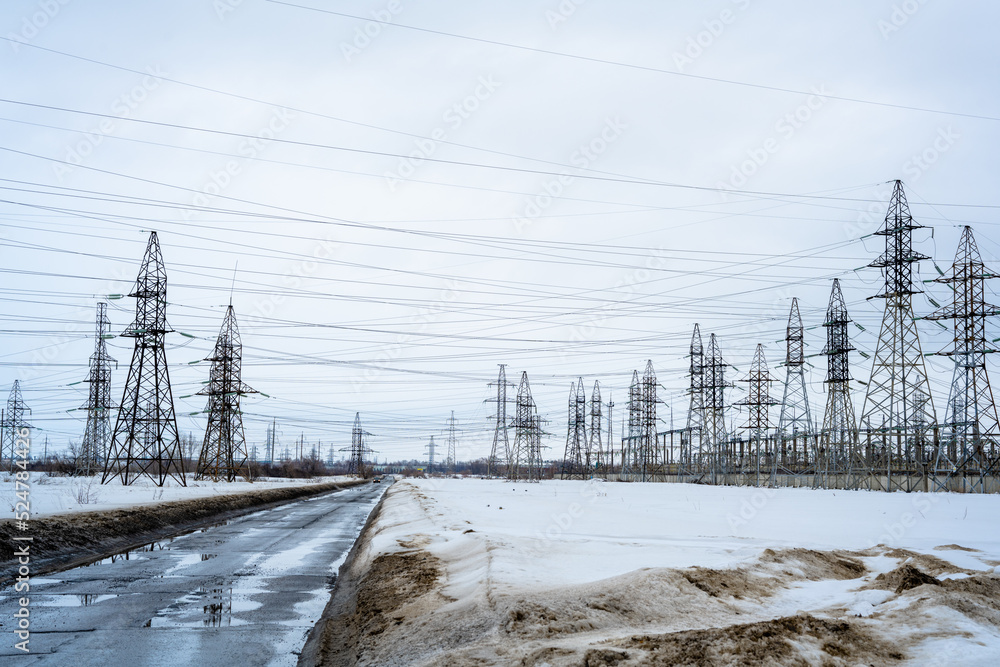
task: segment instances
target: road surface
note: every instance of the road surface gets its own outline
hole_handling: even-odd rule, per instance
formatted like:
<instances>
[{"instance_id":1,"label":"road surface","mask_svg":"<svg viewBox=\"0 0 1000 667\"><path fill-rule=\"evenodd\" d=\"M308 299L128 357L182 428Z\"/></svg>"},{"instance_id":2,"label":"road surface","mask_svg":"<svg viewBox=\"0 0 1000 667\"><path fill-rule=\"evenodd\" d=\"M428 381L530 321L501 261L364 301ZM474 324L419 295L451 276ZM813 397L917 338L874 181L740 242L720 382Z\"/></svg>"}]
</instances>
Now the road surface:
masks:
<instances>
[{"instance_id":1,"label":"road surface","mask_svg":"<svg viewBox=\"0 0 1000 667\"><path fill-rule=\"evenodd\" d=\"M30 655L15 650L13 628L18 595L8 586L0 598L0 665L114 666L197 665L295 665L299 651L328 601L336 573L386 486L368 484L316 498L306 499L259 512L68 571L32 579L30 594Z\"/></svg>"}]
</instances>

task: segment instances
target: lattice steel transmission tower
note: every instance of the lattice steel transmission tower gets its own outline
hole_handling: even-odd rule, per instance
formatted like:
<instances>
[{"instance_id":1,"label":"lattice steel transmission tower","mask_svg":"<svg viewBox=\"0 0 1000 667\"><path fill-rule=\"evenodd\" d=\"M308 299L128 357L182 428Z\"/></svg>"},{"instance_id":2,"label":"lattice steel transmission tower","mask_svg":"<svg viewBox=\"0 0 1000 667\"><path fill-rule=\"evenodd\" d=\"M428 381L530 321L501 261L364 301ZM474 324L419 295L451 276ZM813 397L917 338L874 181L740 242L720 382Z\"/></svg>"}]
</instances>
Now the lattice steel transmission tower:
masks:
<instances>
[{"instance_id":1,"label":"lattice steel transmission tower","mask_svg":"<svg viewBox=\"0 0 1000 667\"><path fill-rule=\"evenodd\" d=\"M112 363L116 361L107 353L106 339L112 337L110 333L110 322L107 316L107 303L101 301L97 306L95 334L95 350L90 359L90 372L86 381L89 385L88 400L83 408L87 410L87 422L83 439L75 464L76 474L91 475L102 469L111 438L110 416L114 407L111 398Z\"/></svg>"},{"instance_id":2,"label":"lattice steel transmission tower","mask_svg":"<svg viewBox=\"0 0 1000 667\"><path fill-rule=\"evenodd\" d=\"M591 474L591 454L586 430L587 406L584 385L581 377L578 382L571 385L568 414L568 432L560 476L564 479L577 477L586 478Z\"/></svg>"},{"instance_id":3,"label":"lattice steel transmission tower","mask_svg":"<svg viewBox=\"0 0 1000 667\"><path fill-rule=\"evenodd\" d=\"M140 476L147 476L161 487L169 476L185 487L186 483L164 344L165 335L171 332L166 317L167 278L156 232L151 232L137 280L129 296L137 299L135 320L120 336L135 338L135 346L127 380L102 479L102 484L117 477L127 486Z\"/></svg>"},{"instance_id":4,"label":"lattice steel transmission tower","mask_svg":"<svg viewBox=\"0 0 1000 667\"><path fill-rule=\"evenodd\" d=\"M704 452L706 448L708 452L711 483L719 483L723 480L719 476L727 474L731 468L726 413L725 390L732 385L725 380L725 369L729 366L724 362L716 334L710 336L709 347L703 364L704 423L702 439Z\"/></svg>"},{"instance_id":5,"label":"lattice steel transmission tower","mask_svg":"<svg viewBox=\"0 0 1000 667\"><path fill-rule=\"evenodd\" d=\"M507 407L507 389L514 386L507 382L505 372L506 364L499 364L500 369L496 384L497 390L497 399L487 399L496 402L495 428L490 457L487 462L487 478L499 474L500 460L509 461L511 457L511 447L508 432Z\"/></svg>"},{"instance_id":6,"label":"lattice steel transmission tower","mask_svg":"<svg viewBox=\"0 0 1000 667\"><path fill-rule=\"evenodd\" d=\"M447 472L453 472L456 464L457 435L456 422L453 410L450 414L447 441L447 453L445 465Z\"/></svg>"},{"instance_id":7,"label":"lattice steel transmission tower","mask_svg":"<svg viewBox=\"0 0 1000 667\"><path fill-rule=\"evenodd\" d=\"M914 223L900 181L896 181L883 228L874 234L886 237L886 251L868 266L882 269L885 277L885 289L875 297L885 299L884 315L860 421L864 451L863 460L853 462L867 468L871 488L912 491L925 479L927 464L934 462L931 429L936 422L929 384L912 306L912 295L921 292L914 288L913 276L914 264L928 257L913 250L912 231L923 227Z\"/></svg>"},{"instance_id":8,"label":"lattice steel transmission tower","mask_svg":"<svg viewBox=\"0 0 1000 667\"><path fill-rule=\"evenodd\" d=\"M522 372L516 400L516 410L512 425L514 430L514 440L507 462L506 478L514 481L519 480L536 481L540 479L542 462L541 455L541 421L536 410L536 406L531 394L527 373Z\"/></svg>"},{"instance_id":9,"label":"lattice steel transmission tower","mask_svg":"<svg viewBox=\"0 0 1000 667\"><path fill-rule=\"evenodd\" d=\"M778 454L768 445L771 426L769 408L780 403L770 397L770 385L774 381L769 372L762 344L757 344L750 371L744 381L748 383L748 394L746 399L736 404L748 407L748 417L744 428L747 433L747 441L738 443L742 451L734 452L736 462L743 472L744 482L760 486L762 468L774 484Z\"/></svg>"},{"instance_id":10,"label":"lattice steel transmission tower","mask_svg":"<svg viewBox=\"0 0 1000 667\"><path fill-rule=\"evenodd\" d=\"M603 440L602 400L598 381L595 381L590 400L590 408L589 413L590 417L588 449L591 455L591 464L594 469L603 472L607 463Z\"/></svg>"},{"instance_id":11,"label":"lattice steel transmission tower","mask_svg":"<svg viewBox=\"0 0 1000 667\"><path fill-rule=\"evenodd\" d=\"M963 231L954 262L949 273L935 280L950 286L954 292L953 302L931 314L927 319L937 320L954 319L953 351L940 353L952 357L955 365L948 401L946 417L934 463L936 483L943 485L951 478L961 478L961 486L952 490L986 492L986 476L1000 474L1000 425L986 367L987 342L986 335L986 318L1000 314L1000 309L984 301L985 280L999 277L986 270L970 227L966 226Z\"/></svg>"},{"instance_id":12,"label":"lattice steel transmission tower","mask_svg":"<svg viewBox=\"0 0 1000 667\"><path fill-rule=\"evenodd\" d=\"M434 440L434 436L430 435L430 440L427 446L428 456L428 474L433 474L434 470L435 457L437 446Z\"/></svg>"},{"instance_id":13,"label":"lattice steel transmission tower","mask_svg":"<svg viewBox=\"0 0 1000 667\"><path fill-rule=\"evenodd\" d=\"M348 474L353 474L363 478L369 477L371 471L366 461L367 455L370 451L365 442L366 436L371 435L362 429L360 418L360 412L356 412L356 416L352 428L352 437L351 446L346 450L349 451L348 468Z\"/></svg>"},{"instance_id":14,"label":"lattice steel transmission tower","mask_svg":"<svg viewBox=\"0 0 1000 667\"><path fill-rule=\"evenodd\" d=\"M24 413L32 410L26 406L21 393L19 380L15 380L11 388L3 418L0 422L2 424L3 444L2 450L5 456L9 456L10 470L14 471L15 451L15 445L19 438L18 433L22 428L30 428L30 424L24 421Z\"/></svg>"},{"instance_id":15,"label":"lattice steel transmission tower","mask_svg":"<svg viewBox=\"0 0 1000 667\"><path fill-rule=\"evenodd\" d=\"M826 344L822 352L827 358L827 376L825 382L827 389L827 400L815 466L816 479L814 485L824 488L856 488L859 481L846 477L853 468L861 469L863 465L851 466L852 456L859 456L863 461L863 453L858 450L858 432L850 386L851 379L849 353L855 349L851 344L847 327L851 322L841 290L839 279L834 279L827 311L823 325L826 329Z\"/></svg>"},{"instance_id":16,"label":"lattice steel transmission tower","mask_svg":"<svg viewBox=\"0 0 1000 667\"><path fill-rule=\"evenodd\" d=\"M657 402L657 381L651 360L648 360L642 379L635 371L629 393L629 432L623 449L622 474L623 478L635 481L652 481L663 477L665 461L658 444L656 408Z\"/></svg>"},{"instance_id":17,"label":"lattice steel transmission tower","mask_svg":"<svg viewBox=\"0 0 1000 667\"><path fill-rule=\"evenodd\" d=\"M682 435L681 467L690 473L703 469L709 458L709 452L702 450L705 444L704 429L705 424L704 351L699 325L695 323L689 350L689 387L687 391L689 398L689 408L686 423L686 434Z\"/></svg>"},{"instance_id":18,"label":"lattice steel transmission tower","mask_svg":"<svg viewBox=\"0 0 1000 667\"><path fill-rule=\"evenodd\" d=\"M786 332L786 376L779 420L778 429L782 437L794 437L812 434L814 430L805 379L804 332L797 299L793 297Z\"/></svg>"},{"instance_id":19,"label":"lattice steel transmission tower","mask_svg":"<svg viewBox=\"0 0 1000 667\"><path fill-rule=\"evenodd\" d=\"M242 396L258 392L242 382L241 373L242 344L233 307L229 305L212 355L205 360L211 361L209 384L197 394L208 396L207 410L209 417L197 467L197 477L231 482L241 477L247 481L252 481L252 473L249 465L240 402Z\"/></svg>"}]
</instances>

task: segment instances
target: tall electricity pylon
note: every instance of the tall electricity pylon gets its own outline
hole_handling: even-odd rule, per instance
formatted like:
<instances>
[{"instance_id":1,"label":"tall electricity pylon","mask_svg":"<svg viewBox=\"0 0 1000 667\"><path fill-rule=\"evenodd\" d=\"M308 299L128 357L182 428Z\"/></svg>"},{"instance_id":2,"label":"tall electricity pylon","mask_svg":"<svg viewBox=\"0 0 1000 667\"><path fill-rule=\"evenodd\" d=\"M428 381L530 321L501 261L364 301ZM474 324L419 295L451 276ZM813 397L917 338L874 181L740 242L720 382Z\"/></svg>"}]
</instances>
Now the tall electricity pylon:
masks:
<instances>
[{"instance_id":1,"label":"tall electricity pylon","mask_svg":"<svg viewBox=\"0 0 1000 667\"><path fill-rule=\"evenodd\" d=\"M168 475L184 487L186 483L164 344L165 335L172 331L166 321L167 291L167 278L156 232L151 232L137 280L129 296L137 299L135 321L120 335L136 339L127 380L102 479L102 484L118 477L126 487L142 475L148 477L159 486L163 486Z\"/></svg>"},{"instance_id":2,"label":"tall electricity pylon","mask_svg":"<svg viewBox=\"0 0 1000 667\"><path fill-rule=\"evenodd\" d=\"M623 478L638 481L651 481L663 475L665 462L658 446L656 409L657 401L657 381L651 360L648 360L641 380L635 370L629 392L629 422L628 433L623 450L622 473Z\"/></svg>"},{"instance_id":3,"label":"tall electricity pylon","mask_svg":"<svg viewBox=\"0 0 1000 667\"><path fill-rule=\"evenodd\" d=\"M496 402L495 428L490 457L487 462L487 478L499 474L500 460L509 461L511 457L511 448L508 435L507 410L507 388L514 386L507 382L505 372L505 364L499 364L500 369L496 384L497 390L497 399L488 399Z\"/></svg>"},{"instance_id":4,"label":"tall electricity pylon","mask_svg":"<svg viewBox=\"0 0 1000 667\"><path fill-rule=\"evenodd\" d=\"M814 430L805 381L804 332L797 298L793 298L786 331L786 376L779 420L778 429L782 437L793 437L812 434Z\"/></svg>"},{"instance_id":5,"label":"tall electricity pylon","mask_svg":"<svg viewBox=\"0 0 1000 667\"><path fill-rule=\"evenodd\" d=\"M435 457L437 446L435 443L433 435L431 435L430 440L427 446L428 456L428 475L433 474L434 470Z\"/></svg>"},{"instance_id":6,"label":"tall electricity pylon","mask_svg":"<svg viewBox=\"0 0 1000 667\"><path fill-rule=\"evenodd\" d=\"M923 227L914 223L900 181L896 181L883 228L874 234L886 237L886 251L868 266L882 269L885 277L885 289L875 297L885 299L885 310L860 422L865 449L864 461L872 488L915 490L917 481L924 478L927 464L933 463L931 428L936 422L929 384L912 306L912 295L921 291L914 288L913 275L914 264L928 257L913 250L912 231Z\"/></svg>"},{"instance_id":7,"label":"tall electricity pylon","mask_svg":"<svg viewBox=\"0 0 1000 667\"><path fill-rule=\"evenodd\" d=\"M506 478L514 481L518 480L539 481L541 471L540 422L531 393L527 373L522 372L516 400L516 410L513 422L514 434L514 441L509 450L509 455L506 465Z\"/></svg>"},{"instance_id":8,"label":"tall electricity pylon","mask_svg":"<svg viewBox=\"0 0 1000 667\"><path fill-rule=\"evenodd\" d=\"M827 358L827 374L825 382L827 389L827 400L821 433L819 450L816 455L816 485L825 488L857 488L860 480L846 477L853 470L862 470L863 453L859 451L858 433L850 386L851 380L849 354L854 348L851 344L847 327L851 322L841 290L839 279L834 279L825 320L823 325L826 329L826 344L822 352ZM851 464L851 459L856 456L861 458L857 466Z\"/></svg>"},{"instance_id":9,"label":"tall electricity pylon","mask_svg":"<svg viewBox=\"0 0 1000 667\"><path fill-rule=\"evenodd\" d=\"M588 450L591 455L591 466L596 470L603 471L607 462L603 442L602 403L599 382L595 381L590 400L590 408L589 443Z\"/></svg>"},{"instance_id":10,"label":"tall electricity pylon","mask_svg":"<svg viewBox=\"0 0 1000 667\"><path fill-rule=\"evenodd\" d=\"M748 376L744 381L748 383L748 394L745 400L736 404L748 406L748 418L744 427L747 433L747 448L738 458L745 482L755 485L760 485L762 468L770 478L770 484L774 483L777 461L777 453L768 447L768 438L771 425L769 413L770 407L779 403L769 395L771 383L775 380L770 375L764 355L762 344L758 343Z\"/></svg>"},{"instance_id":11,"label":"tall electricity pylon","mask_svg":"<svg viewBox=\"0 0 1000 667\"><path fill-rule=\"evenodd\" d=\"M448 473L453 473L456 463L457 436L456 421L453 410L451 414L449 421L447 440L447 453L445 466Z\"/></svg>"},{"instance_id":12,"label":"tall electricity pylon","mask_svg":"<svg viewBox=\"0 0 1000 667\"><path fill-rule=\"evenodd\" d=\"M935 280L947 284L954 290L953 303L938 310L926 318L934 320L954 319L953 351L941 353L952 357L955 364L941 440L935 456L935 481L941 484L949 478L961 477L971 491L985 492L985 479L987 475L1000 473L998 441L1000 437L1000 427L986 367L986 338L985 325L987 317L1000 314L1000 309L984 301L984 281L998 276L987 271L983 263L970 227L966 226L963 231L951 272Z\"/></svg>"},{"instance_id":13,"label":"tall electricity pylon","mask_svg":"<svg viewBox=\"0 0 1000 667\"><path fill-rule=\"evenodd\" d=\"M241 375L242 346L233 307L229 304L213 353L206 360L211 362L209 384L197 394L208 396L207 410L209 417L197 467L197 477L232 482L241 477L247 481L253 481L248 459L240 402L242 396L258 392L242 382Z\"/></svg>"},{"instance_id":14,"label":"tall electricity pylon","mask_svg":"<svg viewBox=\"0 0 1000 667\"><path fill-rule=\"evenodd\" d=\"M75 464L76 474L91 475L100 470L107 454L111 436L110 416L114 407L111 398L111 384L112 374L111 363L116 361L108 354L105 340L110 337L110 322L107 316L107 303L101 301L97 306L95 341L95 350L90 359L90 372L86 381L89 385L88 400L84 407L87 411L87 422L83 439Z\"/></svg>"},{"instance_id":15,"label":"tall electricity pylon","mask_svg":"<svg viewBox=\"0 0 1000 667\"><path fill-rule=\"evenodd\" d=\"M9 455L10 471L14 471L15 451L16 443L20 438L18 434L21 429L31 427L24 419L24 412L30 413L31 409L26 406L21 393L19 381L15 379L8 398L6 410L0 426L3 435L2 440L3 446L1 451Z\"/></svg>"},{"instance_id":16,"label":"tall electricity pylon","mask_svg":"<svg viewBox=\"0 0 1000 667\"><path fill-rule=\"evenodd\" d=\"M357 475L362 478L368 477L371 472L367 460L371 451L367 446L366 439L371 434L363 430L360 421L360 413L357 411L352 430L352 439L350 447L340 450L349 452L348 467L348 474Z\"/></svg>"},{"instance_id":17,"label":"tall electricity pylon","mask_svg":"<svg viewBox=\"0 0 1000 667\"><path fill-rule=\"evenodd\" d=\"M582 378L578 382L571 385L568 414L568 431L561 472L561 478L587 477L591 474L590 452L586 429L586 398Z\"/></svg>"},{"instance_id":18,"label":"tall electricity pylon","mask_svg":"<svg viewBox=\"0 0 1000 667\"><path fill-rule=\"evenodd\" d=\"M725 400L725 390L731 386L725 379L725 370L728 365L724 362L716 334L710 336L709 346L703 367L704 414L703 441L707 447L710 461L711 483L721 483L720 475L725 475L731 468L731 457L729 452L728 433L725 416L727 406Z\"/></svg>"},{"instance_id":19,"label":"tall electricity pylon","mask_svg":"<svg viewBox=\"0 0 1000 667\"><path fill-rule=\"evenodd\" d=\"M689 467L691 473L698 469L704 469L710 459L710 452L703 450L707 440L705 436L705 367L704 350L699 325L695 323L690 345L689 356L690 360L689 373L689 407L686 424L686 429L688 433L687 451L682 454L682 464Z\"/></svg>"}]
</instances>

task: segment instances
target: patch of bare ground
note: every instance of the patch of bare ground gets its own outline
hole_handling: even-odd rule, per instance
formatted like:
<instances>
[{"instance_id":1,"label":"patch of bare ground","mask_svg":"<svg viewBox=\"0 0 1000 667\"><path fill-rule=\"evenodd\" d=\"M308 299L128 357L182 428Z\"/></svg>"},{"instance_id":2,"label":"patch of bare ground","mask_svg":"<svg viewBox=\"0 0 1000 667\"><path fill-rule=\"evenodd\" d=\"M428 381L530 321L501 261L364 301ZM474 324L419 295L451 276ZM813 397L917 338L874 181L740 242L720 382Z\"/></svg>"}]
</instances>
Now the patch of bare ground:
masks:
<instances>
[{"instance_id":1,"label":"patch of bare ground","mask_svg":"<svg viewBox=\"0 0 1000 667\"><path fill-rule=\"evenodd\" d=\"M657 666L678 665L720 666L761 665L794 665L817 664L815 659L821 656L821 665L832 667L842 665L894 665L905 659L905 655L892 645L874 634L862 625L846 621L820 619L807 615L798 615L759 622L655 635L637 635L611 643L629 654L616 664Z\"/></svg>"},{"instance_id":2,"label":"patch of bare ground","mask_svg":"<svg viewBox=\"0 0 1000 667\"><path fill-rule=\"evenodd\" d=\"M967 578L957 579L949 579L941 581L941 599L942 603L979 623L1000 627L1000 576L988 574L978 574Z\"/></svg>"},{"instance_id":3,"label":"patch of bare ground","mask_svg":"<svg viewBox=\"0 0 1000 667\"><path fill-rule=\"evenodd\" d=\"M800 548L793 548L779 551L766 549L759 560L763 563L771 563L791 567L793 571L786 571L786 576L799 577L812 581L829 579L844 580L856 579L867 574L867 568L853 553L837 551L825 552Z\"/></svg>"},{"instance_id":4,"label":"patch of bare ground","mask_svg":"<svg viewBox=\"0 0 1000 667\"><path fill-rule=\"evenodd\" d=\"M971 572L959 567L949 562L932 555L926 554L922 554L904 549L896 548L887 550L882 554L887 557L894 558L907 562L915 567L932 576L938 577L944 574L963 573L969 573Z\"/></svg>"},{"instance_id":5,"label":"patch of bare ground","mask_svg":"<svg viewBox=\"0 0 1000 667\"><path fill-rule=\"evenodd\" d=\"M968 552L974 552L978 553L982 550L971 548L966 547L956 544L949 544L945 545L941 545L934 547L934 550L954 550Z\"/></svg>"},{"instance_id":6,"label":"patch of bare ground","mask_svg":"<svg viewBox=\"0 0 1000 667\"><path fill-rule=\"evenodd\" d=\"M940 585L941 583L938 579L923 572L908 562L890 571L879 574L870 582L863 587L864 589L885 590L893 591L897 595L905 591L923 585Z\"/></svg>"}]
</instances>

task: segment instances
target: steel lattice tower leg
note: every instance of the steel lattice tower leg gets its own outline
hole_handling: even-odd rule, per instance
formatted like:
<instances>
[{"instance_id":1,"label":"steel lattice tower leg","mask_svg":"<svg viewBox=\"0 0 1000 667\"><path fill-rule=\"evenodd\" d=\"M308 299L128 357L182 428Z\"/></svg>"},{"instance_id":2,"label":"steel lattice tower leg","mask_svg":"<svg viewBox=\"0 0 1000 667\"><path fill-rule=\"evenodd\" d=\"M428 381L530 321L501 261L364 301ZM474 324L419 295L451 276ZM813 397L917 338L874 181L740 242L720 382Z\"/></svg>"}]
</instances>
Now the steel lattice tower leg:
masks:
<instances>
[{"instance_id":1,"label":"steel lattice tower leg","mask_svg":"<svg viewBox=\"0 0 1000 667\"><path fill-rule=\"evenodd\" d=\"M896 181L890 205L882 229L874 234L886 237L886 251L869 266L883 269L886 289L876 297L885 299L885 310L861 418L865 466L873 486L891 490L916 490L916 479L925 479L926 467L933 455L930 429L936 422L929 384L912 307L912 295L918 293L913 284L913 264L928 257L915 251L912 245L912 231L923 227L914 224L900 181ZM887 478L884 487L879 479L882 474Z\"/></svg>"},{"instance_id":2,"label":"steel lattice tower leg","mask_svg":"<svg viewBox=\"0 0 1000 667\"><path fill-rule=\"evenodd\" d=\"M965 226L951 271L935 281L950 285L954 291L953 303L938 310L926 319L954 319L953 350L944 354L952 357L955 364L941 440L935 456L935 481L943 487L949 478L961 478L962 487L954 490L986 492L986 477L1000 473L998 442L1000 438L1000 425L986 367L986 318L1000 313L1000 309L985 302L985 280L998 277L987 271L983 263L970 227Z\"/></svg>"},{"instance_id":3,"label":"steel lattice tower leg","mask_svg":"<svg viewBox=\"0 0 1000 667\"><path fill-rule=\"evenodd\" d=\"M590 456L589 443L586 431L586 398L582 378L579 378L579 382L571 385L569 400L567 440L560 475L564 479L577 477L586 478L590 473Z\"/></svg>"},{"instance_id":4,"label":"steel lattice tower leg","mask_svg":"<svg viewBox=\"0 0 1000 667\"><path fill-rule=\"evenodd\" d=\"M507 389L509 385L506 380L505 369L506 364L499 364L500 369L496 384L497 390L497 398L493 399L497 404L494 436L490 456L487 462L487 478L499 474L500 460L501 455L504 461L509 461L511 457L511 447L508 435L507 410Z\"/></svg>"},{"instance_id":5,"label":"steel lattice tower leg","mask_svg":"<svg viewBox=\"0 0 1000 667\"><path fill-rule=\"evenodd\" d=\"M708 447L712 483L723 483L731 467L731 455L729 449L728 434L725 418L726 405L725 398L725 389L730 386L725 379L725 370L728 365L724 362L720 348L715 334L711 334L709 346L704 365L703 389L704 393L704 414L703 441Z\"/></svg>"},{"instance_id":6,"label":"steel lattice tower leg","mask_svg":"<svg viewBox=\"0 0 1000 667\"><path fill-rule=\"evenodd\" d=\"M118 477L126 487L140 476L147 476L161 487L169 476L185 487L186 483L164 344L165 335L172 331L166 321L167 278L156 232L151 232L136 284L129 296L137 299L135 321L120 335L136 339L134 352L102 479L102 484Z\"/></svg>"},{"instance_id":7,"label":"steel lattice tower leg","mask_svg":"<svg viewBox=\"0 0 1000 667\"><path fill-rule=\"evenodd\" d=\"M257 392L242 382L241 375L242 345L233 308L231 304L227 309L226 315L212 355L205 360L212 361L209 384L197 394L208 396L207 410L209 417L197 467L197 477L232 482L239 477L252 482L252 474L249 466L240 403L241 396Z\"/></svg>"},{"instance_id":8,"label":"steel lattice tower leg","mask_svg":"<svg viewBox=\"0 0 1000 667\"><path fill-rule=\"evenodd\" d=\"M101 301L97 306L97 312L95 332L95 350L90 359L90 371L86 382L89 383L88 402L83 406L87 411L87 422L81 448L75 463L76 474L91 475L101 469L108 451L112 433L110 421L111 411L114 407L111 400L111 384L112 374L111 363L116 361L107 353L106 339L110 337L110 322L107 316L107 304Z\"/></svg>"},{"instance_id":9,"label":"steel lattice tower leg","mask_svg":"<svg viewBox=\"0 0 1000 667\"><path fill-rule=\"evenodd\" d=\"M595 381L590 401L590 420L588 450L591 456L590 467L603 475L606 464L603 439L602 401L600 391L599 382Z\"/></svg>"},{"instance_id":10,"label":"steel lattice tower leg","mask_svg":"<svg viewBox=\"0 0 1000 667\"><path fill-rule=\"evenodd\" d=\"M744 381L748 383L748 394L745 400L736 404L748 406L748 417L744 428L747 432L747 451L741 452L737 459L740 463L745 483L757 486L761 484L761 467L768 473L770 485L774 485L777 461L776 453L768 449L768 438L771 425L768 408L779 403L769 397L769 388L774 379L770 375L764 355L762 344L758 343L748 376Z\"/></svg>"},{"instance_id":11,"label":"steel lattice tower leg","mask_svg":"<svg viewBox=\"0 0 1000 667\"><path fill-rule=\"evenodd\" d=\"M850 387L849 352L855 349L851 344L847 328L851 322L841 290L839 279L834 279L824 325L827 331L827 341L823 353L827 358L827 399L816 465L817 486L824 488L838 488L845 484L847 488L857 488L859 481L848 477L851 470L862 468L861 461L857 466L851 465L851 457L858 452L858 434Z\"/></svg>"},{"instance_id":12,"label":"steel lattice tower leg","mask_svg":"<svg viewBox=\"0 0 1000 667\"><path fill-rule=\"evenodd\" d=\"M778 427L778 436L781 441L781 454L790 468L797 472L808 473L812 458L807 439L814 433L814 429L805 381L804 332L797 299L793 297L786 333L786 377ZM791 438L791 446L786 442Z\"/></svg>"},{"instance_id":13,"label":"steel lattice tower leg","mask_svg":"<svg viewBox=\"0 0 1000 667\"><path fill-rule=\"evenodd\" d=\"M24 413L32 411L26 406L21 393L19 380L15 380L13 384L8 398L6 410L2 422L2 452L9 454L10 471L14 472L15 446L18 439L18 432L23 428L30 428L30 424L26 423L24 419Z\"/></svg>"}]
</instances>

